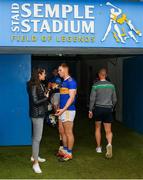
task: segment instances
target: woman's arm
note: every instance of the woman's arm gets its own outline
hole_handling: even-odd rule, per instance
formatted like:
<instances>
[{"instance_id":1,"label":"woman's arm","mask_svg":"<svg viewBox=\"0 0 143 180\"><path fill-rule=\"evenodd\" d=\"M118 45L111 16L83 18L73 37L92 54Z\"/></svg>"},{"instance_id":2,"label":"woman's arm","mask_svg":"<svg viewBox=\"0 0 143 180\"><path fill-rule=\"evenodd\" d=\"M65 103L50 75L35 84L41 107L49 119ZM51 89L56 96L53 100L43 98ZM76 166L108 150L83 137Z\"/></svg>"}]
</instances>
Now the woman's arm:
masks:
<instances>
[{"instance_id":1,"label":"woman's arm","mask_svg":"<svg viewBox=\"0 0 143 180\"><path fill-rule=\"evenodd\" d=\"M45 96L43 99L38 100L38 98L36 90L36 86L32 86L31 95L32 95L32 99L34 103L34 104L39 105L47 101L48 99L49 98Z\"/></svg>"}]
</instances>

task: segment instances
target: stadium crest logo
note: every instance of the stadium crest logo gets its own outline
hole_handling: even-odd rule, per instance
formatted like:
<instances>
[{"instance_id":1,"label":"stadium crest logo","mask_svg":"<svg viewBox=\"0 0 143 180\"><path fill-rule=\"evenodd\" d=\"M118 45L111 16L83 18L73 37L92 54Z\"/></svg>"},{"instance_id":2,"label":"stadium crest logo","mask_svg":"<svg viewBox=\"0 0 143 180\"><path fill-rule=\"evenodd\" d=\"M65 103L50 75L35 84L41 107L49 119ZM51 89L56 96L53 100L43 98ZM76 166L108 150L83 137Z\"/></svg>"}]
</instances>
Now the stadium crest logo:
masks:
<instances>
[{"instance_id":1,"label":"stadium crest logo","mask_svg":"<svg viewBox=\"0 0 143 180\"><path fill-rule=\"evenodd\" d=\"M129 38L130 39L131 39L137 43L139 42L138 38L142 37L142 34L140 30L135 27L130 19L128 19L127 15L125 13L124 14L122 9L117 7L111 3L109 2L107 2L106 5L110 7L111 7L110 12L110 19L109 24L105 33L104 36L101 41L103 42L106 41L107 37L108 37L109 33L112 33L114 38L117 43L121 43L125 44Z\"/></svg>"}]
</instances>

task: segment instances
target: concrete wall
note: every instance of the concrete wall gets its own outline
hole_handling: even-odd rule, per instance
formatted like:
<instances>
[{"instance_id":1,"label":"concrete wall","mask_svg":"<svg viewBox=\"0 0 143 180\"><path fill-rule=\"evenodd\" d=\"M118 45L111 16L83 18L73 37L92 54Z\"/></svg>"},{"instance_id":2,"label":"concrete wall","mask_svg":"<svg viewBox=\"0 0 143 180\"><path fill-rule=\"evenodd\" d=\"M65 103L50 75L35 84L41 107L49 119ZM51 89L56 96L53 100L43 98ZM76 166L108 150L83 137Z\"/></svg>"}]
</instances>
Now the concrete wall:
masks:
<instances>
[{"instance_id":1,"label":"concrete wall","mask_svg":"<svg viewBox=\"0 0 143 180\"><path fill-rule=\"evenodd\" d=\"M122 112L123 104L123 59L125 58L115 58L108 61L108 73L111 80L111 82L113 82L114 83L116 87L117 97L118 99L116 107L116 120L122 122L122 116L123 110Z\"/></svg>"},{"instance_id":2,"label":"concrete wall","mask_svg":"<svg viewBox=\"0 0 143 180\"><path fill-rule=\"evenodd\" d=\"M123 123L128 127L136 131L136 132L143 133L143 85L142 81L143 73L143 56L135 56L124 61L124 66L123 70L124 74L123 89L124 95L123 100Z\"/></svg>"}]
</instances>

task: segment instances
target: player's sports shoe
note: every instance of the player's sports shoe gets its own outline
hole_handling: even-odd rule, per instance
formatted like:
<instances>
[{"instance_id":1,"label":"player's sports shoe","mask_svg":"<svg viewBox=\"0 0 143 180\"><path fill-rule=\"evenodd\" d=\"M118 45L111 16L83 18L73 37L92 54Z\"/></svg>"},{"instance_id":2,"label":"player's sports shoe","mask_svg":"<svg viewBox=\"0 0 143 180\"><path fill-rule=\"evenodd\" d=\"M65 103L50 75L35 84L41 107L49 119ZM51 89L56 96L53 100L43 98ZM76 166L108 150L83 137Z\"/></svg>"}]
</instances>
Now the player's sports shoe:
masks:
<instances>
[{"instance_id":1,"label":"player's sports shoe","mask_svg":"<svg viewBox=\"0 0 143 180\"><path fill-rule=\"evenodd\" d=\"M38 157L38 162L41 162L42 163L46 161L46 159ZM31 162L34 162L34 158L32 156L31 158Z\"/></svg>"},{"instance_id":2,"label":"player's sports shoe","mask_svg":"<svg viewBox=\"0 0 143 180\"><path fill-rule=\"evenodd\" d=\"M61 162L66 162L73 159L72 154L67 154L69 153L65 154L66 155L58 160Z\"/></svg>"},{"instance_id":3,"label":"player's sports shoe","mask_svg":"<svg viewBox=\"0 0 143 180\"><path fill-rule=\"evenodd\" d=\"M97 147L96 150L97 153L102 153L102 147Z\"/></svg>"},{"instance_id":4,"label":"player's sports shoe","mask_svg":"<svg viewBox=\"0 0 143 180\"><path fill-rule=\"evenodd\" d=\"M106 147L106 152L107 150L106 154L106 158L110 159L110 157L111 159L113 155L112 152L112 145L110 144L109 143Z\"/></svg>"},{"instance_id":5,"label":"player's sports shoe","mask_svg":"<svg viewBox=\"0 0 143 180\"><path fill-rule=\"evenodd\" d=\"M57 157L64 157L66 153L64 150L59 150L57 154L56 153Z\"/></svg>"}]
</instances>

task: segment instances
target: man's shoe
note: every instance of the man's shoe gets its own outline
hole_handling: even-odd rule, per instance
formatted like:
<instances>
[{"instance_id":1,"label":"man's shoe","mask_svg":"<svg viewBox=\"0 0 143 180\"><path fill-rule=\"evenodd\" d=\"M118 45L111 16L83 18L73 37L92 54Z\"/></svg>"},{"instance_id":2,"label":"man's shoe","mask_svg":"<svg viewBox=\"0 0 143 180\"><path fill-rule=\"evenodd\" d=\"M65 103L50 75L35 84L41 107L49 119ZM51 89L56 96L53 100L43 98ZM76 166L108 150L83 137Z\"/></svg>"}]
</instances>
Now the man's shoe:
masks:
<instances>
[{"instance_id":1,"label":"man's shoe","mask_svg":"<svg viewBox=\"0 0 143 180\"><path fill-rule=\"evenodd\" d=\"M64 157L66 153L65 154L64 150L59 150L57 154L55 155L58 157Z\"/></svg>"},{"instance_id":2,"label":"man's shoe","mask_svg":"<svg viewBox=\"0 0 143 180\"><path fill-rule=\"evenodd\" d=\"M97 147L96 150L97 153L102 153L102 148L101 147Z\"/></svg>"},{"instance_id":3,"label":"man's shoe","mask_svg":"<svg viewBox=\"0 0 143 180\"><path fill-rule=\"evenodd\" d=\"M42 173L42 172L38 163L37 163L33 165L33 169L35 173L39 174Z\"/></svg>"},{"instance_id":4,"label":"man's shoe","mask_svg":"<svg viewBox=\"0 0 143 180\"><path fill-rule=\"evenodd\" d=\"M109 143L106 147L106 152L107 150L106 154L106 158L110 159L110 157L111 159L113 155L112 152L112 145L110 144Z\"/></svg>"},{"instance_id":5,"label":"man's shoe","mask_svg":"<svg viewBox=\"0 0 143 180\"><path fill-rule=\"evenodd\" d=\"M46 161L46 159L38 157L38 162L41 162L42 163ZM31 162L34 162L34 158L32 156L31 158Z\"/></svg>"},{"instance_id":6,"label":"man's shoe","mask_svg":"<svg viewBox=\"0 0 143 180\"><path fill-rule=\"evenodd\" d=\"M61 162L66 162L72 160L73 156L72 158L72 154L64 154L66 155L58 160Z\"/></svg>"}]
</instances>

